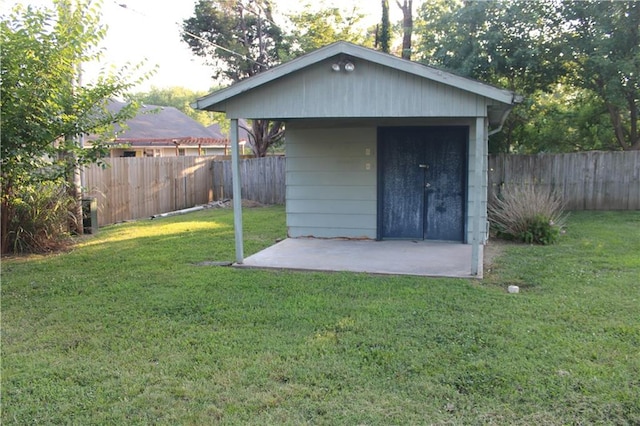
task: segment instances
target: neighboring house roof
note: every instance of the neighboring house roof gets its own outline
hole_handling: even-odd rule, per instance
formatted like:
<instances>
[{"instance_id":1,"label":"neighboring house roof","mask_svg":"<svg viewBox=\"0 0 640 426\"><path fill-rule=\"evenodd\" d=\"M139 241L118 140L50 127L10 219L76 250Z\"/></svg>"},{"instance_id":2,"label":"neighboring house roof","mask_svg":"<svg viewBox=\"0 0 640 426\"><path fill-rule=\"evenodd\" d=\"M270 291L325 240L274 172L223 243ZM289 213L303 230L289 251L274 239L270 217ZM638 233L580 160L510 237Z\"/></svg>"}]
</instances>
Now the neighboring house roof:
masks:
<instances>
[{"instance_id":1,"label":"neighboring house roof","mask_svg":"<svg viewBox=\"0 0 640 426\"><path fill-rule=\"evenodd\" d=\"M126 122L126 126L115 125L115 137L112 141L111 145L125 145L133 147L174 147L178 145L182 147L192 146L199 147L223 147L229 142L222 135L207 128L181 111L174 107L149 105L143 105L136 116ZM126 103L114 100L109 103L107 108L112 111L119 111Z\"/></svg>"},{"instance_id":2,"label":"neighboring house roof","mask_svg":"<svg viewBox=\"0 0 640 426\"><path fill-rule=\"evenodd\" d=\"M447 87L484 98L493 111L489 111L489 119L495 124L515 104L521 102L522 98L510 91L502 89L438 69L346 42L336 42L269 70L198 99L192 106L197 109L224 112L233 119L242 112L238 106L247 92L255 92L256 98L263 99L267 98L277 108L264 108L266 116L257 118L301 118L304 112L286 111L289 116L279 116L278 106L283 104L282 99L276 100L270 99L289 89L294 90L300 105L310 105L304 102L326 101L328 96L335 97L333 108L316 113L316 117L331 117L334 112L339 114L347 109L340 109L340 105L350 102L357 95L359 101L366 102L365 97L374 94L366 90L378 86L384 82L378 80L368 81L366 86L352 79L349 86L330 85L331 81L326 79L327 87L317 87L320 78L328 78L324 62L329 65L343 61L360 61L356 64L356 70L367 63L373 66L369 70L378 72L374 77L381 77L380 68L373 69L377 66L418 77L409 84L417 84L425 79L441 87ZM291 77L287 86L279 86L283 77L291 75L302 70L308 70L308 74L295 79ZM409 87L406 82L397 80L394 87L400 85L411 95L413 86ZM322 65L322 74L313 69L317 65ZM269 91L264 87L275 85L273 90ZM422 116L421 111L416 111L417 116ZM374 116L385 116L385 114L377 114Z\"/></svg>"},{"instance_id":3,"label":"neighboring house roof","mask_svg":"<svg viewBox=\"0 0 640 426\"><path fill-rule=\"evenodd\" d=\"M215 123L207 127L208 130L217 137L221 139L225 139L225 137L223 134L219 124Z\"/></svg>"}]
</instances>

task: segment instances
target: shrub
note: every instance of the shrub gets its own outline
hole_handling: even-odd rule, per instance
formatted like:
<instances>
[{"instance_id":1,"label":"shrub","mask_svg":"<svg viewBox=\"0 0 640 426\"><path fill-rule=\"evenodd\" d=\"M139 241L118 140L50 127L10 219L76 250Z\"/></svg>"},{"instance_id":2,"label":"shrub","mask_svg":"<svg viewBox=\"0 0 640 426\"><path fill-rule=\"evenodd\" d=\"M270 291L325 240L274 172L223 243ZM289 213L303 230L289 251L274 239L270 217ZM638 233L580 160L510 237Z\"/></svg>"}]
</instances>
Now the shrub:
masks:
<instances>
[{"instance_id":1,"label":"shrub","mask_svg":"<svg viewBox=\"0 0 640 426\"><path fill-rule=\"evenodd\" d=\"M8 233L10 241L10 247L14 253L40 253L58 250L67 246L70 242L69 221L71 216L70 209L73 204L73 199L67 194L65 186L54 182L45 182L40 184L21 188L17 196L13 200L13 215L10 220Z\"/></svg>"},{"instance_id":2,"label":"shrub","mask_svg":"<svg viewBox=\"0 0 640 426\"><path fill-rule=\"evenodd\" d=\"M564 204L560 197L552 191L541 190L532 185L504 187L499 196L491 198L488 207L488 216L492 227L496 232L498 237L534 244L553 244L558 240L565 222Z\"/></svg>"}]
</instances>

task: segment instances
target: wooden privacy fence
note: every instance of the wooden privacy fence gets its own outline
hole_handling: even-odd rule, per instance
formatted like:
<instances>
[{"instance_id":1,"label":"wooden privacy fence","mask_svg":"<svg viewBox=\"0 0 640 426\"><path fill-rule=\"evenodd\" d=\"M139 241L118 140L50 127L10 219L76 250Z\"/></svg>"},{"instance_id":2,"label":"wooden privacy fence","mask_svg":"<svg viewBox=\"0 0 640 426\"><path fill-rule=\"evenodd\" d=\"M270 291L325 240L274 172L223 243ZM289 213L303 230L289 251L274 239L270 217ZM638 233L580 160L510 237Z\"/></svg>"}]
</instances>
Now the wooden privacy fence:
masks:
<instances>
[{"instance_id":1,"label":"wooden privacy fence","mask_svg":"<svg viewBox=\"0 0 640 426\"><path fill-rule=\"evenodd\" d=\"M84 172L85 196L96 198L98 209L98 225L103 226L124 221L150 217L154 215L178 210L232 197L232 184L231 161L222 161L212 157L185 156L179 157L134 158L111 158L106 160L107 167L103 168L97 165L88 166ZM285 204L285 157L268 157L256 159L240 160L240 168L243 198L266 204Z\"/></svg>"},{"instance_id":2,"label":"wooden privacy fence","mask_svg":"<svg viewBox=\"0 0 640 426\"><path fill-rule=\"evenodd\" d=\"M108 165L105 169L95 164L86 168L84 174L84 184L87 196L96 197L98 208L98 226L131 220L205 204L213 200L213 183L211 171L213 157L184 156L184 157L128 158L112 158L105 160Z\"/></svg>"},{"instance_id":3,"label":"wooden privacy fence","mask_svg":"<svg viewBox=\"0 0 640 426\"><path fill-rule=\"evenodd\" d=\"M503 186L516 185L532 185L545 190L553 190L565 200L567 210L640 210L640 151L612 152L593 152L558 154L514 155L507 154L493 155L489 157L489 195L496 194Z\"/></svg>"},{"instance_id":4,"label":"wooden privacy fence","mask_svg":"<svg viewBox=\"0 0 640 426\"><path fill-rule=\"evenodd\" d=\"M265 204L285 204L285 171L286 159L282 156L274 156L270 157L240 160L240 173L242 198ZM215 161L212 168L216 199L232 198L232 178L231 161Z\"/></svg>"},{"instance_id":5,"label":"wooden privacy fence","mask_svg":"<svg viewBox=\"0 0 640 426\"><path fill-rule=\"evenodd\" d=\"M115 158L107 160L109 167L103 169L95 164L85 169L85 184L88 196L96 197L98 206L98 221L100 226L165 213L232 197L232 182L231 161L222 161L212 157L185 156L150 158ZM560 154L514 155L503 154L489 156L489 192L495 195L504 185L534 185L539 188L553 190L563 197L569 210L640 210L640 151L622 152L592 152ZM266 204L285 204L285 157L267 157L240 160L242 198Z\"/></svg>"}]
</instances>

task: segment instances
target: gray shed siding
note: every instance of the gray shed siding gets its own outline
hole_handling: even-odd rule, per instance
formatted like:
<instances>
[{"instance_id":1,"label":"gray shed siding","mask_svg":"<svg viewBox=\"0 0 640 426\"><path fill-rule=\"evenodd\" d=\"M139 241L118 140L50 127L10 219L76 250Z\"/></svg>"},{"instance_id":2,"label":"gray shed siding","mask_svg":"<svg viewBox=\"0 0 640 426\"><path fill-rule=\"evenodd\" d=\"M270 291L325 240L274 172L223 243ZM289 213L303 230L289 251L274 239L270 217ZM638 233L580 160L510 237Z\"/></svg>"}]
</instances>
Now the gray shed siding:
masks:
<instances>
[{"instance_id":1,"label":"gray shed siding","mask_svg":"<svg viewBox=\"0 0 640 426\"><path fill-rule=\"evenodd\" d=\"M376 117L467 117L486 116L488 107L493 101L460 89L405 72L362 60L353 60L357 68L352 73L331 71L332 60L325 60L309 67L268 83L223 102L227 116L231 118L302 118L325 117L341 118Z\"/></svg>"},{"instance_id":2,"label":"gray shed siding","mask_svg":"<svg viewBox=\"0 0 640 426\"><path fill-rule=\"evenodd\" d=\"M286 144L287 155L286 172L286 208L288 232L290 237L301 237L310 236L324 238L344 237L349 238L365 238L376 239L376 174L376 126L348 128L296 128L296 123L289 123L287 127Z\"/></svg>"},{"instance_id":3,"label":"gray shed siding","mask_svg":"<svg viewBox=\"0 0 640 426\"><path fill-rule=\"evenodd\" d=\"M324 121L312 127L294 122L287 123L286 212L289 237L348 238L363 238L376 239L377 233L377 128L379 123L360 124L356 127L331 127ZM466 241L471 243L473 230L472 226L476 203L480 202L481 222L481 240L485 241L487 237L486 230L487 181L486 177L487 161L486 144L476 140L476 118L457 120L424 120L401 123L415 125L460 125L469 126L469 137L468 186L465 227ZM476 167L481 167L483 179L476 183ZM479 159L475 152L482 152Z\"/></svg>"}]
</instances>

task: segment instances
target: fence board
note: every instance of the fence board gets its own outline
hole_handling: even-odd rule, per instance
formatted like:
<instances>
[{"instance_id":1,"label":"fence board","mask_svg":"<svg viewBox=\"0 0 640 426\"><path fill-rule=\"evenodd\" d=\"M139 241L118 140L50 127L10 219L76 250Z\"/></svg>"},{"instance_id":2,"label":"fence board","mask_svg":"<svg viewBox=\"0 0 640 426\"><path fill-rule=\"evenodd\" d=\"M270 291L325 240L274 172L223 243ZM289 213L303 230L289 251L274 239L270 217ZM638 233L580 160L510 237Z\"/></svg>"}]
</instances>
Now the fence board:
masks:
<instances>
[{"instance_id":1,"label":"fence board","mask_svg":"<svg viewBox=\"0 0 640 426\"><path fill-rule=\"evenodd\" d=\"M502 187L512 185L534 185L540 188L553 190L562 196L568 210L640 210L640 151L614 152L594 152L557 154L517 155L503 154L489 156L489 190L491 195L497 195Z\"/></svg>"},{"instance_id":2,"label":"fence board","mask_svg":"<svg viewBox=\"0 0 640 426\"><path fill-rule=\"evenodd\" d=\"M285 204L285 167L286 161L284 157L275 156L271 157L246 159L240 161L240 174L242 198L266 204ZM217 199L232 198L232 182L231 161L214 161L213 168L214 186Z\"/></svg>"},{"instance_id":3,"label":"fence board","mask_svg":"<svg viewBox=\"0 0 640 426\"><path fill-rule=\"evenodd\" d=\"M232 179L230 160L221 161L213 157L186 156L182 157L137 158L115 158L106 160L109 166L103 169L96 165L86 167L84 174L86 194L97 198L99 226L141 218L232 197ZM555 191L563 197L568 210L640 210L640 151L622 152L591 152L560 154L514 155L501 154L489 156L489 192L496 195L504 185L531 185ZM266 204L285 204L285 157L267 157L256 159L245 159L240 161L241 189L243 198Z\"/></svg>"},{"instance_id":4,"label":"fence board","mask_svg":"<svg viewBox=\"0 0 640 426\"><path fill-rule=\"evenodd\" d=\"M113 158L105 160L108 166L104 169L96 165L88 166L84 172L84 183L86 196L96 197L98 206L98 220L99 226L152 216L153 215L207 203L213 200L213 182L211 171L212 157L185 156L181 157L137 158Z\"/></svg>"}]
</instances>

